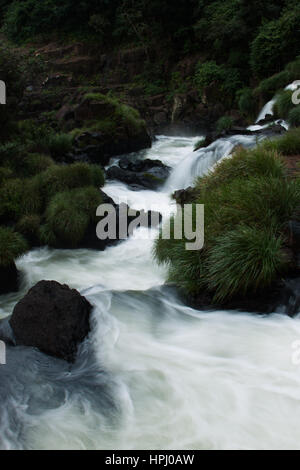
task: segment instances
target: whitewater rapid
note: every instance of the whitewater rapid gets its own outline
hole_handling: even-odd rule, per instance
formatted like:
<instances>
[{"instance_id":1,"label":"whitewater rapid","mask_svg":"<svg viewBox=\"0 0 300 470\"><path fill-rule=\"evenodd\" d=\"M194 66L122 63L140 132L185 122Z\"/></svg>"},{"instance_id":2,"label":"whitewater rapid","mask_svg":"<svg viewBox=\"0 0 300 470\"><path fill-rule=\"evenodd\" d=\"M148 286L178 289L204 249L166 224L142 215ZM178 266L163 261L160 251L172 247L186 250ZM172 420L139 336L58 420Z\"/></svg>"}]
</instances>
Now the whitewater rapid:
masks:
<instances>
[{"instance_id":1,"label":"whitewater rapid","mask_svg":"<svg viewBox=\"0 0 300 470\"><path fill-rule=\"evenodd\" d=\"M81 347L76 364L72 366L28 348L8 348L7 365L0 368L0 449L277 449L300 448L300 366L293 361L293 346L300 338L300 321L276 314L266 317L234 312L199 312L184 305L172 288L164 286L167 275L166 268L156 265L152 253L153 242L158 230L142 228L128 240L104 251L35 249L16 262L23 275L22 292L0 297L0 318L9 315L14 305L32 285L42 279L53 279L78 289L94 305L90 338ZM145 158L160 159L173 168L170 178L160 191L132 191L122 183L108 182L104 191L118 202L125 198L132 208L148 210L154 206L167 213L173 205L170 196L173 190L187 187L221 159L228 157L236 145L255 146L256 136L236 136L220 140L206 149L192 152L197 139L159 136L152 148L140 154Z\"/></svg>"}]
</instances>

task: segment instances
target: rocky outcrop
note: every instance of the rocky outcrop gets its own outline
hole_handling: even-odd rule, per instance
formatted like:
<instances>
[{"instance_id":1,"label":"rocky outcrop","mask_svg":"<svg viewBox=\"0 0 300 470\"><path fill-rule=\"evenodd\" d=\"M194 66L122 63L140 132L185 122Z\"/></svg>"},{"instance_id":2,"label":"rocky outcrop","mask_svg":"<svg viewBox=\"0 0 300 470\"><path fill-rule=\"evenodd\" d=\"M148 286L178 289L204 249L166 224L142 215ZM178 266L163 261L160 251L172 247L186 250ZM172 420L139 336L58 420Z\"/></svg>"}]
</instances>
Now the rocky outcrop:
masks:
<instances>
[{"instance_id":1,"label":"rocky outcrop","mask_svg":"<svg viewBox=\"0 0 300 470\"><path fill-rule=\"evenodd\" d=\"M16 266L15 263L10 264L12 265L6 266L0 266L0 280L1 278L0 287L0 295L12 292L14 292L18 291L19 285L19 274Z\"/></svg>"},{"instance_id":2,"label":"rocky outcrop","mask_svg":"<svg viewBox=\"0 0 300 470\"><path fill-rule=\"evenodd\" d=\"M157 189L164 184L170 173L170 168L159 160L144 159L137 159L133 160L128 157L124 157L120 159L119 164L111 167L107 170L106 175L107 179L117 180L121 181L129 185L131 189L137 190L144 189L149 189L153 190Z\"/></svg>"},{"instance_id":3,"label":"rocky outcrop","mask_svg":"<svg viewBox=\"0 0 300 470\"><path fill-rule=\"evenodd\" d=\"M16 344L26 346L34 347L47 354L70 362L74 362L79 344L83 341L90 331L90 315L92 307L88 301L75 290L54 281L41 281L31 289L27 294L15 307L9 323L12 329L15 339Z\"/></svg>"}]
</instances>

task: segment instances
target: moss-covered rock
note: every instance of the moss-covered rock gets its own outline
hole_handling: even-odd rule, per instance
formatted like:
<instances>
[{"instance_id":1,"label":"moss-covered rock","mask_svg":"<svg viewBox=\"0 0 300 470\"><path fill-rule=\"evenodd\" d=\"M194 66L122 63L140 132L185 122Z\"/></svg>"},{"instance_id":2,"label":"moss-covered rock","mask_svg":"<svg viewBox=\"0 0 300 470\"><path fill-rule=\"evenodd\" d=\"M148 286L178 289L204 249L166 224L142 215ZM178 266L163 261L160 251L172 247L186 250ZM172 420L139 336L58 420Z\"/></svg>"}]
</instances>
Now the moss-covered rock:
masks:
<instances>
[{"instance_id":1,"label":"moss-covered rock","mask_svg":"<svg viewBox=\"0 0 300 470\"><path fill-rule=\"evenodd\" d=\"M75 121L77 128L73 129L71 133L74 140L75 154L85 154L89 160L106 165L112 156L138 151L142 149L151 147L151 139L147 130L145 122L141 118L138 111L131 107L121 103L118 99L98 93L85 94L80 104L76 105L74 111Z\"/></svg>"}]
</instances>

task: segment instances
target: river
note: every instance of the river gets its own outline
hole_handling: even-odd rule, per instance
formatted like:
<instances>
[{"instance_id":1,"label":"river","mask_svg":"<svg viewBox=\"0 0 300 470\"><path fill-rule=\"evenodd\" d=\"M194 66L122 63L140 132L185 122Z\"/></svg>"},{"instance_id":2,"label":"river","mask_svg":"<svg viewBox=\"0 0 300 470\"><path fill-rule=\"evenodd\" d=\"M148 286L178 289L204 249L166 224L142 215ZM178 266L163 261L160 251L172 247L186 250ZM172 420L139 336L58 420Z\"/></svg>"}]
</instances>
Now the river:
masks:
<instances>
[{"instance_id":1,"label":"river","mask_svg":"<svg viewBox=\"0 0 300 470\"><path fill-rule=\"evenodd\" d=\"M0 318L11 314L13 307L29 288L42 279L56 280L79 290L93 305L92 332L80 349L76 363L72 366L29 348L7 348L7 366L0 366L0 449L7 449L299 449L300 395L300 365L293 360L295 341L300 340L300 321L283 315L257 316L245 313L221 311L200 312L186 306L178 299L175 291L165 285L166 269L157 265L152 255L153 239L157 234L157 229L147 230L143 228L136 231L132 238L104 251L35 249L16 262L23 275L22 291L0 297ZM255 146L256 136L237 136L221 139L206 149L192 152L197 138L158 136L152 148L141 153L142 158L159 159L173 168L168 181L160 191L131 191L126 185L116 182L106 184L104 191L118 202L125 197L132 208L145 209L156 208L167 213L173 203L169 197L173 190L188 187L197 175L205 174L220 159L228 156L236 145Z\"/></svg>"}]
</instances>

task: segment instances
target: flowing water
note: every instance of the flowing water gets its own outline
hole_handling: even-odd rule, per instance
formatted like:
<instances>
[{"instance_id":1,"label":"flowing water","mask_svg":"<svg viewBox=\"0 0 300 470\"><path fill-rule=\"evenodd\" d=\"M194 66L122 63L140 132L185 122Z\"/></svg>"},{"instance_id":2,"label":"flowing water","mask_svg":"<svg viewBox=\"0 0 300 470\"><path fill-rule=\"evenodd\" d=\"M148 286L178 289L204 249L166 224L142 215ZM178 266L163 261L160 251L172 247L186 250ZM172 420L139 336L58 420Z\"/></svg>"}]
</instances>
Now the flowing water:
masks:
<instances>
[{"instance_id":1,"label":"flowing water","mask_svg":"<svg viewBox=\"0 0 300 470\"><path fill-rule=\"evenodd\" d=\"M0 297L0 318L9 315L14 305L32 285L42 279L54 279L78 289L93 304L92 333L80 348L76 363L72 366L29 348L7 348L7 366L0 366L0 449L227 449L300 448L300 367L293 357L300 335L300 320L276 314L266 317L227 311L199 312L183 305L172 288L164 286L167 271L155 263L152 256L153 239L157 234L157 229L148 230L144 228L136 231L132 238L103 252L84 250L52 250L45 248L34 250L17 261L23 276L22 292ZM160 159L175 168L162 191L132 191L121 183L113 182L106 185L105 191L117 201L126 199L132 208L157 208L167 214L172 205L170 192L189 186L195 177L207 172L219 159L227 157L237 144L256 145L256 136L236 136L220 140L206 149L192 152L196 139L159 136L151 149L140 154L147 158Z\"/></svg>"}]
</instances>

